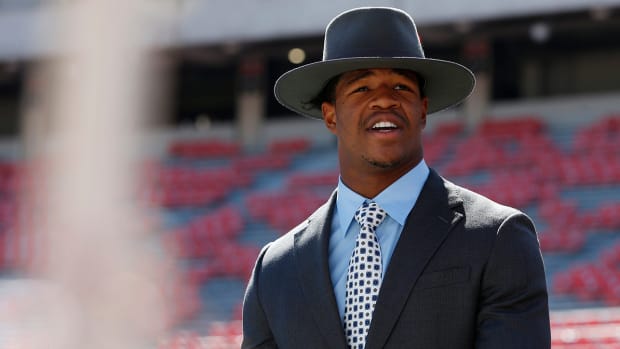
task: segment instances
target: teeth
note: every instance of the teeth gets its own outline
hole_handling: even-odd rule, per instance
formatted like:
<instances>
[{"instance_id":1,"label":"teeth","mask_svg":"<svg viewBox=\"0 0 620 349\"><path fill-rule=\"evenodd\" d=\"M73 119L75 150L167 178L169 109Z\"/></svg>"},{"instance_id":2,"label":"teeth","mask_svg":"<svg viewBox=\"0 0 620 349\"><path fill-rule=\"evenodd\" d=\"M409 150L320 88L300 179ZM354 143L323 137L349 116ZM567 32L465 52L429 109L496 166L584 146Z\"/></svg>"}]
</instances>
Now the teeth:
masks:
<instances>
[{"instance_id":1,"label":"teeth","mask_svg":"<svg viewBox=\"0 0 620 349\"><path fill-rule=\"evenodd\" d=\"M377 123L372 126L373 129L382 128L395 128L397 127L394 123L385 121L382 121Z\"/></svg>"}]
</instances>

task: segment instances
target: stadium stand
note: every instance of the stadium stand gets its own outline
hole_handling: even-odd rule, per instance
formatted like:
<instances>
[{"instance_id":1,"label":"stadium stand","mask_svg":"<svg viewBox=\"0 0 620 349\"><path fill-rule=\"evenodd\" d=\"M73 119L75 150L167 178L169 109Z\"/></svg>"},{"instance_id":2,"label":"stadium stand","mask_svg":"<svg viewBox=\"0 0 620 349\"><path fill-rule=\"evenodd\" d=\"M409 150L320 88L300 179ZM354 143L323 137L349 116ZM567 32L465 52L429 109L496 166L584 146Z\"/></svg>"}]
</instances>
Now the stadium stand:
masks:
<instances>
[{"instance_id":1,"label":"stadium stand","mask_svg":"<svg viewBox=\"0 0 620 349\"><path fill-rule=\"evenodd\" d=\"M620 161L618 142L620 138L619 117L613 115L592 123L588 127L555 130L535 115L524 115L500 120L491 118L470 132L460 123L450 122L437 126L426 138L427 161L454 181L470 186L501 202L519 207L534 217L539 228L541 245L547 263L552 314L553 348L619 348L620 311L610 307L620 305L620 206L617 199L620 195L620 178L617 171ZM254 182L236 187L237 195L230 194L211 210L208 216L196 218L171 234L182 258L198 258L208 261L195 268L189 268L194 283L216 283L223 278L239 278L245 282L255 255L262 244L293 227L323 202L337 181L337 166L333 145L313 145L309 140L298 139L270 144L262 154L253 155L260 159L284 152L291 156L284 166L250 166L241 172L253 172ZM223 312L227 317L204 323L190 332L180 332L179 337L162 345L162 348L189 347L229 348L238 347L241 339L240 315L241 299L237 299L236 304ZM234 232L225 233L222 228L208 227L209 218L222 214L222 210L231 214L229 218L216 220L229 222ZM226 297L226 293L241 295L243 290L224 290L217 297ZM226 255L236 255L233 263ZM244 284L237 283L234 287L243 288Z\"/></svg>"},{"instance_id":2,"label":"stadium stand","mask_svg":"<svg viewBox=\"0 0 620 349\"><path fill-rule=\"evenodd\" d=\"M173 142L170 146L170 154L174 156L189 158L220 157L228 157L239 154L241 151L240 145L235 142L230 141L214 140L180 140Z\"/></svg>"},{"instance_id":3,"label":"stadium stand","mask_svg":"<svg viewBox=\"0 0 620 349\"><path fill-rule=\"evenodd\" d=\"M439 125L425 136L428 163L453 181L474 188L498 201L521 208L534 218L540 233L540 240L547 268L552 314L553 348L620 348L620 310L612 308L620 305L620 146L620 116L612 115L590 123L587 127L555 129L534 115L523 115L505 119L489 119L471 131L459 123L449 122ZM171 307L169 326L174 329L170 338L162 339L159 348L237 348L241 339L241 302L243 292L260 247L290 229L325 201L337 182L338 170L334 144L315 144L305 137L274 141L250 152L231 142L173 141L165 160L145 165L142 200L161 209L165 216L172 217L161 237L161 246L179 262L165 292ZM5 273L31 262L38 251L36 236L19 228L17 194L29 185L27 170L19 163L5 162L0 167L0 267Z\"/></svg>"}]
</instances>

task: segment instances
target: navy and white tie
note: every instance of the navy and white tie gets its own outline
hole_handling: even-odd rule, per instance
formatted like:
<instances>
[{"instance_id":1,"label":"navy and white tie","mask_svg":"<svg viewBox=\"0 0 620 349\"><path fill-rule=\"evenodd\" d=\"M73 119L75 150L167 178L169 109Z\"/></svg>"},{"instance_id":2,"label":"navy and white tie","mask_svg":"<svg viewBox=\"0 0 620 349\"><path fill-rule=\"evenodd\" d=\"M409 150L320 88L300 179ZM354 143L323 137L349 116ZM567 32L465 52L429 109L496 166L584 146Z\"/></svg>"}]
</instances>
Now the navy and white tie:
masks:
<instances>
[{"instance_id":1,"label":"navy and white tie","mask_svg":"<svg viewBox=\"0 0 620 349\"><path fill-rule=\"evenodd\" d=\"M344 320L345 335L350 348L359 349L364 348L374 309L378 296L382 278L382 265L381 252L375 230L386 216L386 212L374 202L366 202L356 211L355 218L361 226L349 264L346 285Z\"/></svg>"}]
</instances>

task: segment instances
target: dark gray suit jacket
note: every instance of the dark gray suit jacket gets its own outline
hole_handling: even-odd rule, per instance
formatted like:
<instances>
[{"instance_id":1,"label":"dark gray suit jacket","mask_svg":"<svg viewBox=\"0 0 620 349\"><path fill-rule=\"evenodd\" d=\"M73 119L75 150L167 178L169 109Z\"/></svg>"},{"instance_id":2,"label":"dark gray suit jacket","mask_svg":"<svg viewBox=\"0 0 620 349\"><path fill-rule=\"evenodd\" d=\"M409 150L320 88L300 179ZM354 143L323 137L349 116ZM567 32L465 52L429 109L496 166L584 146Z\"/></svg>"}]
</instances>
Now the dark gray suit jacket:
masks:
<instances>
[{"instance_id":1,"label":"dark gray suit jacket","mask_svg":"<svg viewBox=\"0 0 620 349\"><path fill-rule=\"evenodd\" d=\"M442 348L451 349L464 348L517 349L550 348L550 328L544 267L534 226L527 216L516 210L499 204L446 181L432 170L415 206L409 215L384 277L367 340L366 349L387 348ZM335 194L303 223L263 249L259 256L244 299L243 320L243 348L347 348L343 327L338 312L328 268L328 245Z\"/></svg>"}]
</instances>

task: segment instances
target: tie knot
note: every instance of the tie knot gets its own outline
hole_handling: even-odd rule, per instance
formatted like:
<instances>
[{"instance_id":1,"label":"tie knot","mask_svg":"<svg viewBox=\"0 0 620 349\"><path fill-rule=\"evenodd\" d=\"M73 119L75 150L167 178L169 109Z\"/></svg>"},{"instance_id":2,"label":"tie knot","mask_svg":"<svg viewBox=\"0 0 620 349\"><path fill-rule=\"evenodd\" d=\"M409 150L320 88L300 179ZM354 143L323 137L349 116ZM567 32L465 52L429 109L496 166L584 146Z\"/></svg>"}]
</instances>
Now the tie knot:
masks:
<instances>
[{"instance_id":1,"label":"tie knot","mask_svg":"<svg viewBox=\"0 0 620 349\"><path fill-rule=\"evenodd\" d=\"M377 203L373 202L369 202L365 201L355 213L355 218L359 223L361 225L369 228L374 230L385 218L387 214L384 210L379 207Z\"/></svg>"}]
</instances>

